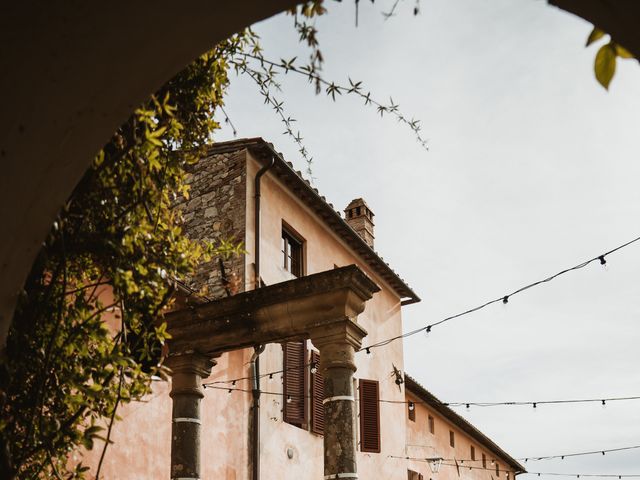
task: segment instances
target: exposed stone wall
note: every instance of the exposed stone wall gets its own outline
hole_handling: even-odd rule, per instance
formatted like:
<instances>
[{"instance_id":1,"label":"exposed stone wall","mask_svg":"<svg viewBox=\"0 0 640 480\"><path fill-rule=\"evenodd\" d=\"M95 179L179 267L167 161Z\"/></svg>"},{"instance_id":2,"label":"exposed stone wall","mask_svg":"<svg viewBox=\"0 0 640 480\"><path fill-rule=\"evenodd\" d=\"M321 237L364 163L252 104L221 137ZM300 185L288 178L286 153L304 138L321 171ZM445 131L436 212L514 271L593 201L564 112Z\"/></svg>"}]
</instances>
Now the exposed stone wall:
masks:
<instances>
[{"instance_id":1,"label":"exposed stone wall","mask_svg":"<svg viewBox=\"0 0 640 480\"><path fill-rule=\"evenodd\" d=\"M234 152L217 154L202 159L190 168L190 198L178 205L184 216L184 231L191 239L212 241L216 244L221 240L228 240L236 244L245 240L246 211L246 152L242 150ZM226 295L219 264L219 259L216 257L200 266L193 278L189 279L189 286L197 290L204 288L208 298L215 299ZM244 259L242 255L223 260L227 277L234 274L239 293L244 290Z\"/></svg>"}]
</instances>

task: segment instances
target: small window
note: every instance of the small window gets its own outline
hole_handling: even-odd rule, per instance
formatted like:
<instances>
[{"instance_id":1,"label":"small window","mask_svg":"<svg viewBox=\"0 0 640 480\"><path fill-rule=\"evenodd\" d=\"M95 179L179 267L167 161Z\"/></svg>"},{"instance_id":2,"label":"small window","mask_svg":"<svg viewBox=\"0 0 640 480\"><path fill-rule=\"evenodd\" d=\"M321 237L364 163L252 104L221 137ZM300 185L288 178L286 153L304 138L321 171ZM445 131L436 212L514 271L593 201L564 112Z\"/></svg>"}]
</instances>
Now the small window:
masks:
<instances>
[{"instance_id":1,"label":"small window","mask_svg":"<svg viewBox=\"0 0 640 480\"><path fill-rule=\"evenodd\" d=\"M495 472L497 477L499 477L499 471L500 473L499 465L496 461L495 468Z\"/></svg>"},{"instance_id":2,"label":"small window","mask_svg":"<svg viewBox=\"0 0 640 480\"><path fill-rule=\"evenodd\" d=\"M435 423L434 418L432 415L428 415L428 425L429 431L431 434L435 434Z\"/></svg>"},{"instance_id":3,"label":"small window","mask_svg":"<svg viewBox=\"0 0 640 480\"><path fill-rule=\"evenodd\" d=\"M450 445L451 447L455 447L455 436L454 432L450 430Z\"/></svg>"},{"instance_id":4,"label":"small window","mask_svg":"<svg viewBox=\"0 0 640 480\"><path fill-rule=\"evenodd\" d=\"M486 468L486 456L483 452L482 457L482 465L485 470Z\"/></svg>"},{"instance_id":5,"label":"small window","mask_svg":"<svg viewBox=\"0 0 640 480\"><path fill-rule=\"evenodd\" d=\"M282 229L282 264L283 268L295 276L300 278L303 274L302 257L302 241L297 238L285 229Z\"/></svg>"},{"instance_id":6,"label":"small window","mask_svg":"<svg viewBox=\"0 0 640 480\"><path fill-rule=\"evenodd\" d=\"M471 445L470 448L470 459L473 461L477 460L476 459L475 453L475 449L473 445Z\"/></svg>"},{"instance_id":7,"label":"small window","mask_svg":"<svg viewBox=\"0 0 640 480\"><path fill-rule=\"evenodd\" d=\"M415 422L416 414L416 407L414 402L410 401L408 403L408 419Z\"/></svg>"}]
</instances>

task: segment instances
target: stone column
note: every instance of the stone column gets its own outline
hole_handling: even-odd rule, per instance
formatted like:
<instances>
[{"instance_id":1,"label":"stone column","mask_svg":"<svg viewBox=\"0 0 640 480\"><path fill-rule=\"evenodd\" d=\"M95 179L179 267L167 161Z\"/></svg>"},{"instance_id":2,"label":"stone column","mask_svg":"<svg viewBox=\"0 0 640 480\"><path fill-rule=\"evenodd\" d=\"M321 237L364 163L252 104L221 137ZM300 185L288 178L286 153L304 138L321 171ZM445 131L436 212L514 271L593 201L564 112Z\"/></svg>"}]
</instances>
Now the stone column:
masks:
<instances>
[{"instance_id":1,"label":"stone column","mask_svg":"<svg viewBox=\"0 0 640 480\"><path fill-rule=\"evenodd\" d=\"M192 352L170 356L166 361L167 365L172 371L172 388L170 394L173 401L172 416L171 461L171 480L200 480L200 433L201 429L200 408L200 402L204 395L202 384L202 380L208 377L215 362L210 357L197 353Z\"/></svg>"},{"instance_id":2,"label":"stone column","mask_svg":"<svg viewBox=\"0 0 640 480\"><path fill-rule=\"evenodd\" d=\"M324 378L324 479L358 479L356 460L356 410L353 386L353 375L356 370L353 353L360 348L362 339L368 333L350 318L311 332L311 340L320 352L320 370Z\"/></svg>"}]
</instances>

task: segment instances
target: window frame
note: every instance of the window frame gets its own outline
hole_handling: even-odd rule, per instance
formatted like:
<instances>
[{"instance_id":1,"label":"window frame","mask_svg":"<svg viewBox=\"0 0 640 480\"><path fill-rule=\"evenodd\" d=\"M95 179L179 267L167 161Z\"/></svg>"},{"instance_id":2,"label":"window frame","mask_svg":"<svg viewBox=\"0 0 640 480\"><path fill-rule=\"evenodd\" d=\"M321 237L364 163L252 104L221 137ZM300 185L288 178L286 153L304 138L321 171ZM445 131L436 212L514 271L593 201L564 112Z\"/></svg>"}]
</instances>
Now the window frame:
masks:
<instances>
[{"instance_id":1,"label":"window frame","mask_svg":"<svg viewBox=\"0 0 640 480\"><path fill-rule=\"evenodd\" d=\"M297 278L303 277L305 273L304 250L305 240L290 227L283 222L281 236L281 261L280 266L292 275Z\"/></svg>"}]
</instances>

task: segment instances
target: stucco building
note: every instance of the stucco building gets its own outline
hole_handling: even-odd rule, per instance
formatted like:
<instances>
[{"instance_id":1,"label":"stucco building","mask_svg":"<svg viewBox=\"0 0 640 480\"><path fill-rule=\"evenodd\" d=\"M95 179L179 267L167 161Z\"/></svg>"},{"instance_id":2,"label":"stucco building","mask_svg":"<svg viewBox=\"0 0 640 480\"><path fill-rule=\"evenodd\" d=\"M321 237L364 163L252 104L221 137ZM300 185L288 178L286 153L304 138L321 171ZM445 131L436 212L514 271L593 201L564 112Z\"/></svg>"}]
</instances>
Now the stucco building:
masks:
<instances>
[{"instance_id":1,"label":"stucco building","mask_svg":"<svg viewBox=\"0 0 640 480\"><path fill-rule=\"evenodd\" d=\"M201 267L189 283L194 292L203 291L184 303L222 299L255 289L355 264L381 289L367 303L357 322L368 333L362 344L366 346L402 334L401 308L421 300L413 291L374 251L374 214L363 199L353 200L341 214L264 140L257 138L218 143L210 148L207 156L192 168L190 197L178 206L184 215L186 233L193 238L217 241L221 239L244 243L246 254L228 259L215 259ZM319 353L311 340L283 338L282 342L231 351L217 357L201 405L202 478L234 480L323 479L324 396ZM404 373L402 340L378 348L356 352L353 385L356 421L357 475L343 478L379 479L462 478L473 480L511 479L524 468L504 451ZM171 440L171 402L168 384L159 381L147 403L126 406L112 436L115 442L105 459L104 478L132 479L170 478L169 455Z\"/></svg>"}]
</instances>

